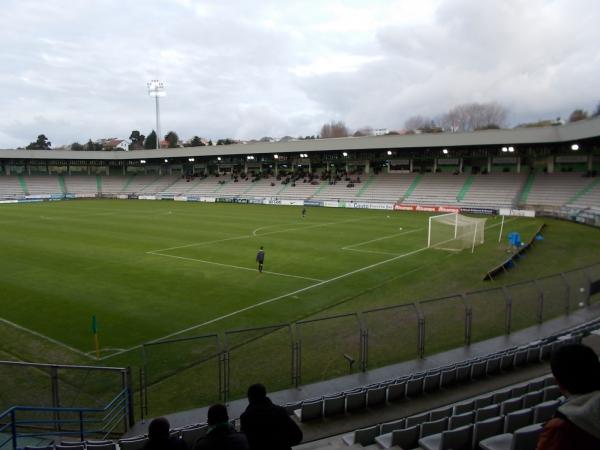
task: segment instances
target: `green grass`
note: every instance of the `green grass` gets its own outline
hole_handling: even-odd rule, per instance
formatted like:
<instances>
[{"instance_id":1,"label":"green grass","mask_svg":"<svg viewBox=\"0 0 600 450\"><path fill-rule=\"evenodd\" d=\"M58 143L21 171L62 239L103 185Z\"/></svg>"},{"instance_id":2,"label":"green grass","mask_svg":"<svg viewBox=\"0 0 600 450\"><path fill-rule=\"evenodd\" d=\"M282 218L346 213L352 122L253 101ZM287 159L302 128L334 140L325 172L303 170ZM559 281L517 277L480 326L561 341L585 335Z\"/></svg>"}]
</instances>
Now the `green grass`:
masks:
<instances>
[{"instance_id":1,"label":"green grass","mask_svg":"<svg viewBox=\"0 0 600 450\"><path fill-rule=\"evenodd\" d=\"M298 207L169 202L93 200L1 206L0 213L2 259L0 263L0 296L2 303L0 330L0 358L47 362L133 366L134 371L142 365L141 344L168 336L179 338L217 334L230 345L231 396L241 396L250 381L263 381L273 390L290 387L291 337L287 327L231 334L224 331L297 322L403 304L407 306L363 314L370 331L369 368L416 356L416 324L412 302L538 277L599 261L595 252L600 230L565 222L546 219L512 219L505 224L504 233L517 230L527 240L542 222L549 224L544 238L512 272L493 282L480 281L487 270L507 257L505 247L497 242L499 218L488 218L485 244L472 253L426 249L428 214L312 207L303 221ZM215 401L218 388L215 336L146 348L151 415L196 407ZM358 317L345 316L320 322L307 322L291 328L302 337L302 379L304 383L348 373L342 354L358 355ZM462 300L458 299L421 303L428 321L426 353L431 354L463 343ZM473 338L482 339L504 332L502 297L470 295L474 313ZM515 308L514 330L535 322L535 303L529 300ZM561 280L549 279L545 319L562 313L559 296L552 302ZM98 318L103 360L97 361L85 354L93 355L92 314ZM75 404L78 391L95 392L90 383L65 378ZM24 401L10 384L2 388L1 406ZM257 273L254 257L261 244L266 250L265 274ZM44 390L44 383L32 380L33 384ZM574 296L580 280L573 280ZM532 294L524 287L520 297Z\"/></svg>"}]
</instances>

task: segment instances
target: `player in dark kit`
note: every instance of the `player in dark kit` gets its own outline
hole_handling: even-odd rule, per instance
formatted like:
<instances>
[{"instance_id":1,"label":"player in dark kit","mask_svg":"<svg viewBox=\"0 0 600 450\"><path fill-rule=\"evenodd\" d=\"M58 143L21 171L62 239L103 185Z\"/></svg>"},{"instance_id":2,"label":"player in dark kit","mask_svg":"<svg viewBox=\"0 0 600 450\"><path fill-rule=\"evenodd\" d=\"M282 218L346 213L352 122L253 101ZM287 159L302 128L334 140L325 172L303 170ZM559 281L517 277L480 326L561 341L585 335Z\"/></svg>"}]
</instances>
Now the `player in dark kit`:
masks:
<instances>
[{"instance_id":1,"label":"player in dark kit","mask_svg":"<svg viewBox=\"0 0 600 450\"><path fill-rule=\"evenodd\" d=\"M256 256L256 261L258 264L258 269L262 274L263 268L265 253L263 249L263 246L261 246Z\"/></svg>"},{"instance_id":2,"label":"player in dark kit","mask_svg":"<svg viewBox=\"0 0 600 450\"><path fill-rule=\"evenodd\" d=\"M304 219L304 218L306 214L306 212L307 212L305 207L303 207L301 214L302 218Z\"/></svg>"}]
</instances>

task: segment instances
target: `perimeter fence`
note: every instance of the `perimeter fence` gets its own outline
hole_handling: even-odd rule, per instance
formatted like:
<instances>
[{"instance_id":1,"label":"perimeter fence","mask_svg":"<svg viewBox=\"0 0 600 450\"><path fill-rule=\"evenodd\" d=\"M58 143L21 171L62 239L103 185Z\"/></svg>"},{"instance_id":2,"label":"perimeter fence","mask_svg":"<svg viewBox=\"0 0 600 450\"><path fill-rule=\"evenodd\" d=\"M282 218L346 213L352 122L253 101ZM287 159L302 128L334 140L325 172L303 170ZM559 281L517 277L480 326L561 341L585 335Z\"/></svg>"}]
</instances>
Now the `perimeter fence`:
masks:
<instances>
[{"instance_id":1,"label":"perimeter fence","mask_svg":"<svg viewBox=\"0 0 600 450\"><path fill-rule=\"evenodd\" d=\"M216 334L150 342L143 346L143 368L140 372L142 417L163 414L161 399L178 389L180 409L192 408L243 396L248 385L257 382L268 384L270 390L284 389L406 360L419 358L493 337L503 335L562 316L600 301L600 263L589 266L521 282L443 297L343 314L263 327L232 330Z\"/></svg>"},{"instance_id":2,"label":"perimeter fence","mask_svg":"<svg viewBox=\"0 0 600 450\"><path fill-rule=\"evenodd\" d=\"M11 361L0 361L0 378L2 385L0 392L0 448L11 446L16 448L17 438L59 436L72 436L100 439L113 435L117 436L128 430L134 421L131 372L129 368L49 364Z\"/></svg>"}]
</instances>

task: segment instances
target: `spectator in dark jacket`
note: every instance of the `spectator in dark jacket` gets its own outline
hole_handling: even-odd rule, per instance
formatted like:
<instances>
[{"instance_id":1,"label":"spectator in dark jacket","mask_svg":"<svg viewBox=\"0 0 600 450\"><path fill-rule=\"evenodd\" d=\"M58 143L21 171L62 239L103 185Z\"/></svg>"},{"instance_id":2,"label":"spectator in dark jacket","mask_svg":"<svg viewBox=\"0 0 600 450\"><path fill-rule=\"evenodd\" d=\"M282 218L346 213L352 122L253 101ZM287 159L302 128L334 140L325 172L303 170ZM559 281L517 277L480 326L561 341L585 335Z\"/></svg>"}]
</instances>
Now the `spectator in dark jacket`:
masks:
<instances>
[{"instance_id":1,"label":"spectator in dark jacket","mask_svg":"<svg viewBox=\"0 0 600 450\"><path fill-rule=\"evenodd\" d=\"M551 369L561 391L566 396L566 401L558 409L554 417L545 424L538 441L537 450L585 450L600 449L600 362L597 356L591 348L578 344L574 344L561 347L553 353L551 360Z\"/></svg>"},{"instance_id":2,"label":"spectator in dark jacket","mask_svg":"<svg viewBox=\"0 0 600 450\"><path fill-rule=\"evenodd\" d=\"M248 442L245 435L236 432L230 423L226 406L219 404L215 404L210 407L208 411L208 415L207 419L209 427L209 431L205 437L198 440L195 445L194 450L249 450Z\"/></svg>"},{"instance_id":3,"label":"spectator in dark jacket","mask_svg":"<svg viewBox=\"0 0 600 450\"><path fill-rule=\"evenodd\" d=\"M144 450L187 450L187 446L181 439L169 436L170 425L167 419L163 417L160 417L155 419L150 423L148 431L149 436L149 440L144 447Z\"/></svg>"},{"instance_id":4,"label":"spectator in dark jacket","mask_svg":"<svg viewBox=\"0 0 600 450\"><path fill-rule=\"evenodd\" d=\"M290 450L292 446L299 444L302 440L303 434L299 427L289 416L283 407L275 405L272 402L266 395L266 388L261 384L255 384L249 387L247 394L249 404L245 411L241 416L241 431L246 434L250 446L250 450Z\"/></svg>"}]
</instances>

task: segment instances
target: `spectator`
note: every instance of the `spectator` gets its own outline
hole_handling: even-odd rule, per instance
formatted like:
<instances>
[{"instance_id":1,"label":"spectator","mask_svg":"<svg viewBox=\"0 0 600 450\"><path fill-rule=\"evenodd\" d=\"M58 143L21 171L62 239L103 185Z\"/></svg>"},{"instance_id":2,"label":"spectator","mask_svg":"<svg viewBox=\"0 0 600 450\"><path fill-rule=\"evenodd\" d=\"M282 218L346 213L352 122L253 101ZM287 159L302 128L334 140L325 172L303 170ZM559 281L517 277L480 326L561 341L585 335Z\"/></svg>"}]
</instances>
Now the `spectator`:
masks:
<instances>
[{"instance_id":1,"label":"spectator","mask_svg":"<svg viewBox=\"0 0 600 450\"><path fill-rule=\"evenodd\" d=\"M208 415L207 419L209 427L209 431L205 437L198 440L194 446L194 450L249 450L247 438L243 434L236 432L231 424L230 424L226 406L219 404L215 404L210 407L208 411Z\"/></svg>"},{"instance_id":2,"label":"spectator","mask_svg":"<svg viewBox=\"0 0 600 450\"><path fill-rule=\"evenodd\" d=\"M545 424L538 441L537 450L557 450L570 449L585 450L600 449L600 362L597 356L591 348L578 344L561 346L551 357L551 368L558 385L566 400L558 409L554 417Z\"/></svg>"},{"instance_id":3,"label":"spectator","mask_svg":"<svg viewBox=\"0 0 600 450\"><path fill-rule=\"evenodd\" d=\"M170 425L167 419L163 417L160 417L153 420L150 424L148 430L149 439L144 448L144 450L187 450L186 444L180 438L170 437L169 433Z\"/></svg>"},{"instance_id":4,"label":"spectator","mask_svg":"<svg viewBox=\"0 0 600 450\"><path fill-rule=\"evenodd\" d=\"M250 450L290 450L292 446L299 444L302 440L303 434L298 426L288 415L284 408L273 404L266 394L266 388L261 384L254 384L248 388L247 396L249 404L245 411L241 416L241 431L246 434L250 446Z\"/></svg>"}]
</instances>

